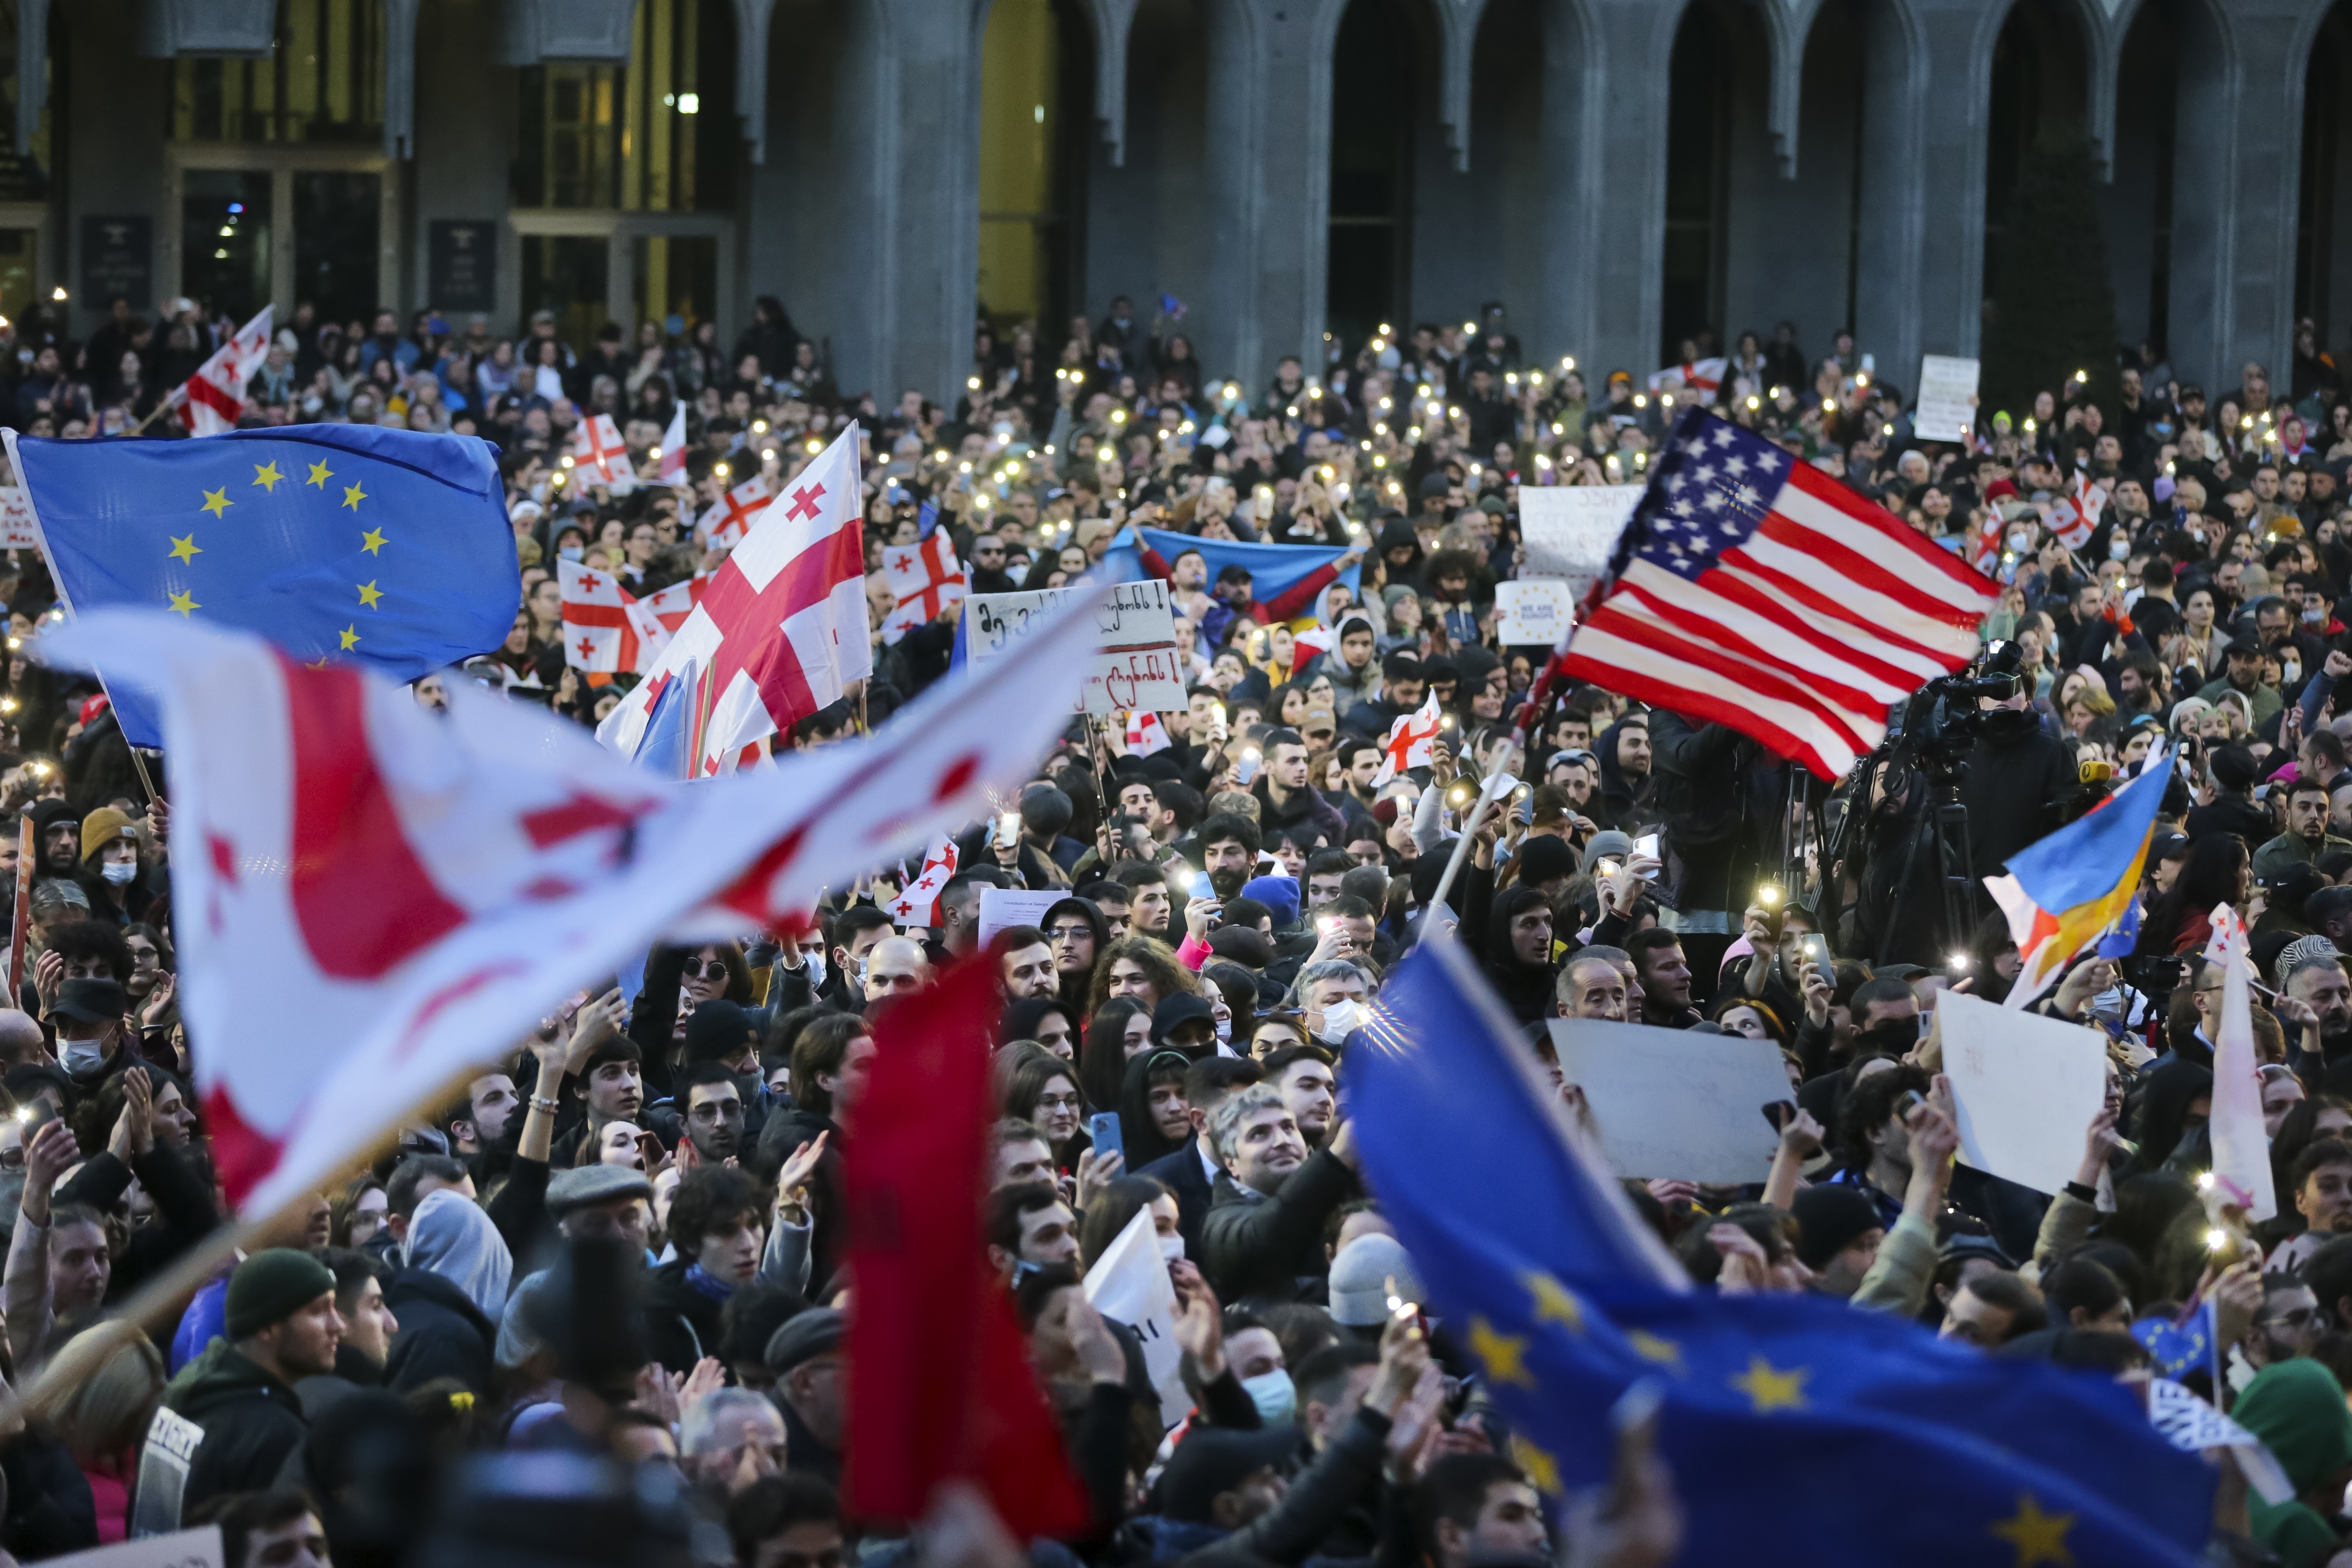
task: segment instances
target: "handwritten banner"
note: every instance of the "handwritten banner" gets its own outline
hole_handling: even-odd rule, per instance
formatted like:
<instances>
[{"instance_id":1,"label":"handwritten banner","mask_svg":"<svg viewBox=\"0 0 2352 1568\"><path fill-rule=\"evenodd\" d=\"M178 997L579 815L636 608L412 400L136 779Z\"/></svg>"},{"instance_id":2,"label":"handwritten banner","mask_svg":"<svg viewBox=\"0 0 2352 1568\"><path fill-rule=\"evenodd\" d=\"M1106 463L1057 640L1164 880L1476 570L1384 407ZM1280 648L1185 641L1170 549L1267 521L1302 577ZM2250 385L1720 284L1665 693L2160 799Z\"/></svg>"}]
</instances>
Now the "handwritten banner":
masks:
<instances>
[{"instance_id":1,"label":"handwritten banner","mask_svg":"<svg viewBox=\"0 0 2352 1568\"><path fill-rule=\"evenodd\" d=\"M1580 601L1605 572L1617 541L1644 490L1642 486L1523 486L1517 491L1526 558L1522 578L1555 578L1568 581L1572 598Z\"/></svg>"},{"instance_id":2,"label":"handwritten banner","mask_svg":"<svg viewBox=\"0 0 2352 1568\"><path fill-rule=\"evenodd\" d=\"M1184 709L1188 701L1165 583L1155 579L1098 587L1089 585L969 597L963 613L968 638L967 657L976 666L1007 653L1034 624L1076 595L1095 597L1100 637L1079 710L1094 716L1135 710L1171 711Z\"/></svg>"}]
</instances>

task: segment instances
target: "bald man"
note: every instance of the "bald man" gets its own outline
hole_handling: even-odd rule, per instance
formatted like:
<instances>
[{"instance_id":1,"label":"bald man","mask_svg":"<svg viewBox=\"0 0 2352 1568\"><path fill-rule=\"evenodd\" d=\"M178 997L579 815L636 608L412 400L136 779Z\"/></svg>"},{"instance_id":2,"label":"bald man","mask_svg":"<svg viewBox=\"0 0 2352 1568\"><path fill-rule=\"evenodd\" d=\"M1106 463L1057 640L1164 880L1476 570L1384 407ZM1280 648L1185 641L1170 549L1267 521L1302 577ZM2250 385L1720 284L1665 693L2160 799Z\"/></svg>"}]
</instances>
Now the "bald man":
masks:
<instances>
[{"instance_id":1,"label":"bald man","mask_svg":"<svg viewBox=\"0 0 2352 1568\"><path fill-rule=\"evenodd\" d=\"M0 1070L24 1065L52 1062L40 1026L29 1015L15 1008L0 1009Z\"/></svg>"},{"instance_id":2,"label":"bald man","mask_svg":"<svg viewBox=\"0 0 2352 1568\"><path fill-rule=\"evenodd\" d=\"M866 1000L869 1005L887 997L913 992L929 982L932 968L920 944L906 936L890 936L877 944L866 956L863 984Z\"/></svg>"},{"instance_id":3,"label":"bald man","mask_svg":"<svg viewBox=\"0 0 2352 1568\"><path fill-rule=\"evenodd\" d=\"M1560 1017L1627 1022L1629 990L1623 972L1608 959L1586 954L1572 958L1559 977L1556 991Z\"/></svg>"}]
</instances>

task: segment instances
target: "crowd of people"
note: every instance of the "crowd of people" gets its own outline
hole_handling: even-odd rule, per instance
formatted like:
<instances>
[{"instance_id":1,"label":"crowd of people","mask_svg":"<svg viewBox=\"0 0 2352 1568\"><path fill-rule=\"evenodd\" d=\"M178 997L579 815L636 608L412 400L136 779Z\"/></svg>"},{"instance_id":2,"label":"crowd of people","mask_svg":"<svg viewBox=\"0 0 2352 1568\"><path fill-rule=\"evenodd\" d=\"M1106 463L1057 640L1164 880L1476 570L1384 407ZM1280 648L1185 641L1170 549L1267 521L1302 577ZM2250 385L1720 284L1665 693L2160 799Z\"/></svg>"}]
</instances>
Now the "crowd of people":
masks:
<instances>
[{"instance_id":1,"label":"crowd of people","mask_svg":"<svg viewBox=\"0 0 2352 1568\"><path fill-rule=\"evenodd\" d=\"M1627 1195L1704 1290L1824 1293L1990 1355L2042 1357L2091 1376L2186 1381L2269 1444L2295 1489L2284 1504L2223 1492L2214 1549L2295 1567L2340 1560L2352 1460L2352 706L2336 699L2352 667L2352 412L2319 377L2290 402L2254 364L2214 396L2136 349L2104 407L2081 377L1951 443L1916 439L1907 402L1843 333L1815 361L1782 329L1738 337L1715 379L1704 340L1658 377L1528 360L1497 305L1469 324L1411 324L1252 388L1208 376L1184 339L1121 301L1051 349L1034 324L979 331L961 396L846 394L773 299L725 355L711 327L565 344L543 314L518 343L425 314L338 327L298 311L252 389L251 423L361 420L478 434L498 444L524 589L508 643L417 686L421 702L467 678L593 724L629 685L566 665L556 561L579 560L647 593L715 569L727 491L758 473L775 489L853 420L863 430L875 674L862 698L800 719L791 747L841 745L949 674L961 604L886 642L882 549L947 530L975 595L1087 579L1127 526L1338 553L1274 597L1191 549L1143 557L1170 584L1188 695L1154 750L1079 721L1001 813L965 831L932 927L886 914L911 868L883 865L820 908L814 932L651 951L636 989L581 996L189 1293L157 1291L227 1219L175 993L169 800L151 800L100 691L29 658L51 596L37 559L14 569L1 802L31 814L27 943L16 1006L0 1013L0 1210L7 1248L0 1547L22 1562L216 1520L231 1566L449 1560L505 1548L570 1560L835 1568L854 1557L1216 1565L1379 1558L1384 1568L1667 1562L1707 1479L1633 1462L1575 1531L1517 1451L1457 1330L1410 1311L1444 1299L1395 1239L1342 1109L1349 1043L1417 940L1451 929L1558 1082L1552 1019L1739 1034L1780 1047L1791 1087L1765 1183L1725 1189L1656 1171ZM1515 739L1514 717L1549 650L1498 643L1496 584L1524 570L1523 486L1639 484L1667 427L1694 405L1757 431L2001 579L1979 686L1907 704L1886 744L1832 787L1725 727L1570 685ZM842 1173L887 1012L961 961L997 980L985 1243L1092 1511L1069 1540L1016 1542L956 1496L919 1521L845 1513L849 1239ZM2111 1087L2058 1194L1954 1167L1958 1126L1934 1020L1950 989L2000 1000L2020 967L2006 921L1968 888L2160 758L2174 758L2132 957L2081 960L2033 1007L2101 1036ZM152 324L120 312L85 344L45 343L16 391L18 428L70 436L134 425L221 329L192 306ZM2253 1226L2203 1201L2221 978L2202 953L2221 904L2251 929L2277 1219ZM1176 1292L1187 1413L1165 1419L1135 1330L1087 1304L1087 1273L1146 1211ZM566 458L579 421L603 411L625 431L636 482L589 483ZM2148 1347L2190 1302L2210 1302L2217 1356L2176 1367ZM1433 697L1444 719L1427 766L1385 768L1391 729ZM1052 892L1036 921L981 933L988 889ZM653 454L683 400L688 482L660 484ZM2086 541L2058 537L2080 480L2105 497Z\"/></svg>"}]
</instances>

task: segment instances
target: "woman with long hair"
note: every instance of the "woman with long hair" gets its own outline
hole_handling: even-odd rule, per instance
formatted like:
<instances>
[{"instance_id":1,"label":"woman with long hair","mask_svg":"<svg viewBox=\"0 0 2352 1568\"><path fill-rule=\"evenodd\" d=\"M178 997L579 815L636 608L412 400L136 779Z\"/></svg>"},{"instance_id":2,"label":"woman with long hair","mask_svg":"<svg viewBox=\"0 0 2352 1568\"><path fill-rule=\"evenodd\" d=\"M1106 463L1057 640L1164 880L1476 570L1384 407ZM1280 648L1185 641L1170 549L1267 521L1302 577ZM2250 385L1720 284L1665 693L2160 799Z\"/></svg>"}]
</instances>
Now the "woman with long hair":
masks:
<instances>
[{"instance_id":1,"label":"woman with long hair","mask_svg":"<svg viewBox=\"0 0 2352 1568\"><path fill-rule=\"evenodd\" d=\"M1005 1079L1003 1104L1004 1116L1032 1123L1045 1134L1057 1168L1075 1169L1081 1155L1089 1147L1083 1123L1087 1106L1069 1065L1040 1049L1034 1054L1026 1054L1014 1065Z\"/></svg>"},{"instance_id":2,"label":"woman with long hair","mask_svg":"<svg viewBox=\"0 0 2352 1568\"><path fill-rule=\"evenodd\" d=\"M103 1321L66 1342L25 1398L24 1412L30 1433L64 1451L87 1488L97 1527L97 1543L109 1545L125 1540L127 1515L145 1432L161 1401L167 1379L163 1357L135 1322ZM63 1480L64 1467L51 1464L44 1479ZM73 1499L52 1497L47 1500L70 1504Z\"/></svg>"},{"instance_id":3,"label":"woman with long hair","mask_svg":"<svg viewBox=\"0 0 2352 1568\"><path fill-rule=\"evenodd\" d=\"M2233 833L2219 833L2196 839L2170 891L2159 896L2149 909L2136 951L2140 955L2176 956L2201 951L2211 936L2210 912L2221 904L2242 905L2252 894L2251 859L2244 841Z\"/></svg>"},{"instance_id":4,"label":"woman with long hair","mask_svg":"<svg viewBox=\"0 0 2352 1568\"><path fill-rule=\"evenodd\" d=\"M1117 1110L1129 1061L1150 1049L1151 1010L1134 999L1122 998L1107 1000L1093 1015L1079 1050L1078 1071L1090 1105L1097 1111Z\"/></svg>"}]
</instances>

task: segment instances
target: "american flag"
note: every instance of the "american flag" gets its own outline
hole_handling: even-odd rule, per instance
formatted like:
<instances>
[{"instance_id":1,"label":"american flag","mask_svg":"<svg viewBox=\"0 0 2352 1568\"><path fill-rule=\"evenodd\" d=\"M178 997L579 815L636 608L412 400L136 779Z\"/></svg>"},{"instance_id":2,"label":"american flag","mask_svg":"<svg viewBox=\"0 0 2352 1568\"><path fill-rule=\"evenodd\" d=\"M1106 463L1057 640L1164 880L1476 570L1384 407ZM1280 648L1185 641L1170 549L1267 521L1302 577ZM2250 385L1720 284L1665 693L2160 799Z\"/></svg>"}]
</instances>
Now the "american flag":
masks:
<instances>
[{"instance_id":1,"label":"american flag","mask_svg":"<svg viewBox=\"0 0 2352 1568\"><path fill-rule=\"evenodd\" d=\"M1996 584L1909 529L1881 507L1756 435L1695 409L1679 421L1615 549L1610 583L1599 605L1572 633L1559 670L1654 706L1727 725L1834 779L1884 737L1887 710L1929 680L1964 666L1979 651L1979 624L1999 595Z\"/></svg>"}]
</instances>

